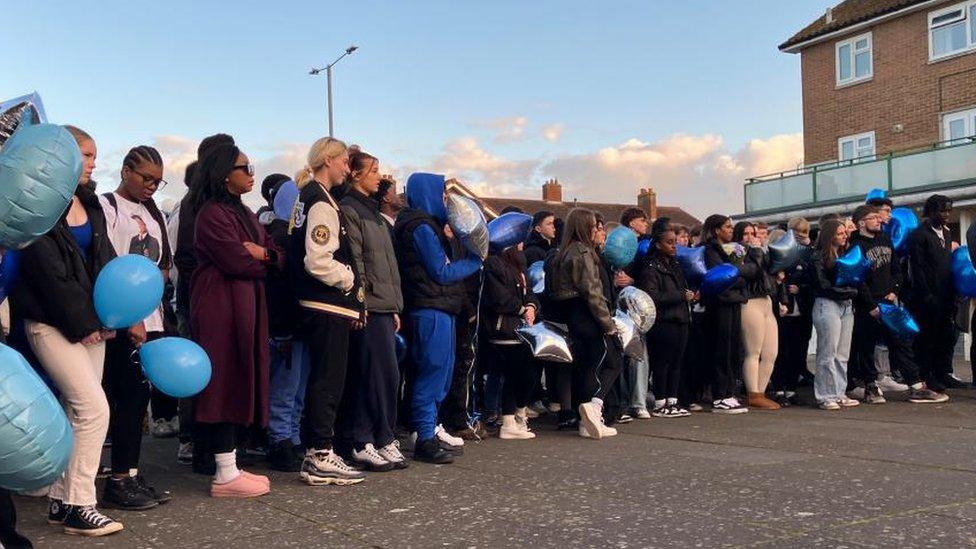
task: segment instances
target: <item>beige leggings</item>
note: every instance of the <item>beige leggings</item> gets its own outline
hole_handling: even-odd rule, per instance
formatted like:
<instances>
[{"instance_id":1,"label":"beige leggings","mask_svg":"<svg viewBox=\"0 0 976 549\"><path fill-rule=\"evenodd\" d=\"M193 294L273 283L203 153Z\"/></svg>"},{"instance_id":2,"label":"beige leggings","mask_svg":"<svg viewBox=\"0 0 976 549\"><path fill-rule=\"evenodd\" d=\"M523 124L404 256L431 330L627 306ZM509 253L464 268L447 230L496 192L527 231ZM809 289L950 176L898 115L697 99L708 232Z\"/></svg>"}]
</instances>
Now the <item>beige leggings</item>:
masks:
<instances>
[{"instance_id":1,"label":"beige leggings","mask_svg":"<svg viewBox=\"0 0 976 549\"><path fill-rule=\"evenodd\" d=\"M84 506L96 504L95 480L109 423L109 408L101 383L105 350L105 343L88 346L77 343L71 343L55 328L38 322L26 321L25 328L28 340L43 368L56 385L61 394L61 401L73 430L74 442L71 456L64 474L49 490L49 497L60 500L67 504Z\"/></svg>"},{"instance_id":2,"label":"beige leggings","mask_svg":"<svg viewBox=\"0 0 976 549\"><path fill-rule=\"evenodd\" d=\"M770 297L766 297L750 299L741 309L741 316L742 338L745 351L745 357L743 365L743 377L747 392L754 393L764 393L771 377L778 352L778 327L774 314Z\"/></svg>"}]
</instances>

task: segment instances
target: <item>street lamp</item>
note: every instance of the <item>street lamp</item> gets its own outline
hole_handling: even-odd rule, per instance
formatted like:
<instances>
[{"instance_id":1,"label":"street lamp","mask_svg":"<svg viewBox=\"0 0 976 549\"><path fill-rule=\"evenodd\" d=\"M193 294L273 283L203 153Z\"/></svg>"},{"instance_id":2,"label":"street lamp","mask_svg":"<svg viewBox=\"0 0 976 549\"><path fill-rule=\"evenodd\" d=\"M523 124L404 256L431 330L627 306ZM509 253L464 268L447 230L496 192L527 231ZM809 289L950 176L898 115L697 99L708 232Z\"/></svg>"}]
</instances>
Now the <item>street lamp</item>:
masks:
<instances>
[{"instance_id":1,"label":"street lamp","mask_svg":"<svg viewBox=\"0 0 976 549\"><path fill-rule=\"evenodd\" d=\"M338 62L358 49L358 46L350 45L336 60L322 68L312 68L309 72L310 75L317 75L325 69L327 77L327 90L328 112L329 134L330 138L334 136L333 125L333 112L332 89L332 69Z\"/></svg>"}]
</instances>

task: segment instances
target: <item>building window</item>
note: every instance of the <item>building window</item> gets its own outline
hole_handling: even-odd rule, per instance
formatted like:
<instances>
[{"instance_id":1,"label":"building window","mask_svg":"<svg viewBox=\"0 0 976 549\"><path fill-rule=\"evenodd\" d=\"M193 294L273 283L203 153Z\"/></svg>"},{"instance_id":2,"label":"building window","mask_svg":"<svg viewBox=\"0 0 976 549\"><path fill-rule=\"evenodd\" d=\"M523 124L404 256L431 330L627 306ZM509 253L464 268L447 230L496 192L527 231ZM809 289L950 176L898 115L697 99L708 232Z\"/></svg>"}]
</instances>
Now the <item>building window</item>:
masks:
<instances>
[{"instance_id":1,"label":"building window","mask_svg":"<svg viewBox=\"0 0 976 549\"><path fill-rule=\"evenodd\" d=\"M943 9L931 12L928 17L929 25L930 60L936 60L960 53L976 50L976 0L972 0Z\"/></svg>"},{"instance_id":2,"label":"building window","mask_svg":"<svg viewBox=\"0 0 976 549\"><path fill-rule=\"evenodd\" d=\"M976 137L976 107L965 111L961 111L949 114L943 115L943 139L951 143L957 143L965 141L969 138Z\"/></svg>"},{"instance_id":3,"label":"building window","mask_svg":"<svg viewBox=\"0 0 976 549\"><path fill-rule=\"evenodd\" d=\"M838 141L839 157L839 161L858 161L873 160L875 155L875 131L840 138Z\"/></svg>"},{"instance_id":4,"label":"building window","mask_svg":"<svg viewBox=\"0 0 976 549\"><path fill-rule=\"evenodd\" d=\"M871 79L873 75L872 44L872 33L867 33L836 43L836 79L837 85L843 85Z\"/></svg>"}]
</instances>

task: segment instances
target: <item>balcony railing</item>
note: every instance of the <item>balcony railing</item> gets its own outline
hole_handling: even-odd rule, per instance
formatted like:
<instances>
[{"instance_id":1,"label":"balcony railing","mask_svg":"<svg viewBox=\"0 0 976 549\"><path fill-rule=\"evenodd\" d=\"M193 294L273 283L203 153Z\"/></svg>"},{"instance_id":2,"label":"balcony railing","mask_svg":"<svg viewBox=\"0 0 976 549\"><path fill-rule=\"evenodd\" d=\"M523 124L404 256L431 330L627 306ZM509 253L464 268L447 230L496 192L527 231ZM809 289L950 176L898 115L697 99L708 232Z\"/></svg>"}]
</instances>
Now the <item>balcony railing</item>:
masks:
<instances>
[{"instance_id":1,"label":"balcony railing","mask_svg":"<svg viewBox=\"0 0 976 549\"><path fill-rule=\"evenodd\" d=\"M745 185L745 213L751 215L768 213L848 202L852 199L862 197L873 188L886 189L891 196L976 183L976 136L960 140L938 143L928 148L813 166L749 179Z\"/></svg>"}]
</instances>

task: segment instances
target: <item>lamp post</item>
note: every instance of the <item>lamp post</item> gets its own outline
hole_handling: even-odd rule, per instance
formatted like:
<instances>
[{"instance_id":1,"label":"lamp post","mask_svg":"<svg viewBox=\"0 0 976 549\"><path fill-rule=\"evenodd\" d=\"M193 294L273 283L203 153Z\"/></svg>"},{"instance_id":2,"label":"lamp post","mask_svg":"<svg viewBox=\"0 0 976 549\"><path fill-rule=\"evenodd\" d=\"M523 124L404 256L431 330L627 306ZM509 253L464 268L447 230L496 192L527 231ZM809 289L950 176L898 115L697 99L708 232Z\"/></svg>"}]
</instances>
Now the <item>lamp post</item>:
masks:
<instances>
[{"instance_id":1,"label":"lamp post","mask_svg":"<svg viewBox=\"0 0 976 549\"><path fill-rule=\"evenodd\" d=\"M329 136L334 137L333 112L332 85L332 69L338 62L358 49L358 46L352 45L345 49L344 53L331 63L322 68L312 68L309 72L310 75L317 75L325 70L327 78L327 94L328 114Z\"/></svg>"}]
</instances>

